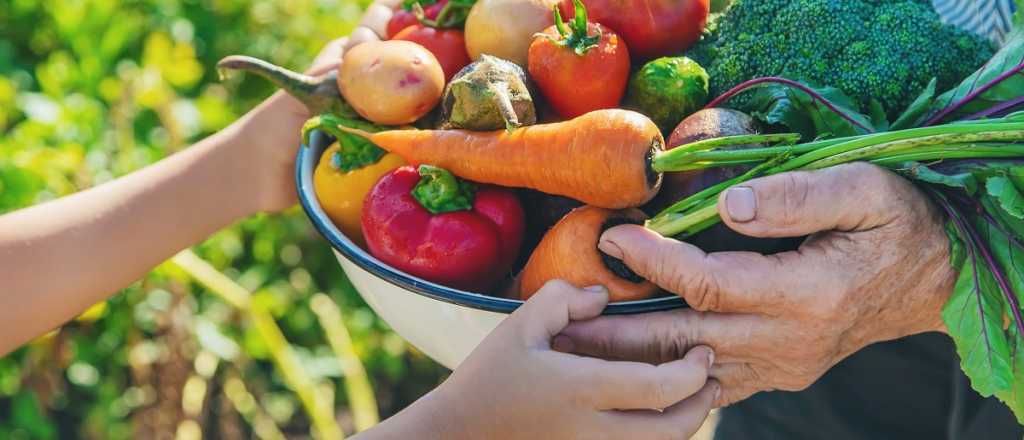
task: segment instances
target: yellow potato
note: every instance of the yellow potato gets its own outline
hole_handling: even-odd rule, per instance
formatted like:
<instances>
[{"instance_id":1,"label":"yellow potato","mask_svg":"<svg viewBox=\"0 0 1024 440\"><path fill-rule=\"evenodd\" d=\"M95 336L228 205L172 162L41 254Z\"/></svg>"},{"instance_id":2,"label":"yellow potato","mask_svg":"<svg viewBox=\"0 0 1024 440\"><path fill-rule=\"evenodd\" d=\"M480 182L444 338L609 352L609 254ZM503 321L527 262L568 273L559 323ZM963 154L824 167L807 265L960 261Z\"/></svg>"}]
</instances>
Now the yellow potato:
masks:
<instances>
[{"instance_id":1,"label":"yellow potato","mask_svg":"<svg viewBox=\"0 0 1024 440\"><path fill-rule=\"evenodd\" d=\"M553 24L553 8L560 2L557 0L479 0L470 11L465 26L465 37L468 53L473 60L477 60L484 54L495 56L516 63L525 69L527 65L529 47L536 33L542 32Z\"/></svg>"},{"instance_id":2,"label":"yellow potato","mask_svg":"<svg viewBox=\"0 0 1024 440\"><path fill-rule=\"evenodd\" d=\"M364 118L381 125L400 125L412 123L429 113L438 103L443 93L445 82L444 72L434 55L418 44L405 41L372 41L356 45L344 55L338 77L338 84L342 94L349 104Z\"/></svg>"}]
</instances>

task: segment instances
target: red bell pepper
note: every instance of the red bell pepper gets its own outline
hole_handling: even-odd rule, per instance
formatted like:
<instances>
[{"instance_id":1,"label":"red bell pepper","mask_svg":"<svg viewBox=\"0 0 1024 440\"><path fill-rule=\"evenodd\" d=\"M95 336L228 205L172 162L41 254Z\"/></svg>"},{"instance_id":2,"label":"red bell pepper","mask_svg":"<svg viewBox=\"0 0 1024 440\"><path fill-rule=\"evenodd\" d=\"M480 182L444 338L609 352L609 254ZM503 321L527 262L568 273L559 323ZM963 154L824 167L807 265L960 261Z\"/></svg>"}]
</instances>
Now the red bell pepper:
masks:
<instances>
[{"instance_id":1,"label":"red bell pepper","mask_svg":"<svg viewBox=\"0 0 1024 440\"><path fill-rule=\"evenodd\" d=\"M370 253L385 263L414 276L450 287L477 292L486 292L494 287L511 269L519 253L525 229L525 213L513 190L493 186L477 185L458 179L446 170L422 164L418 170L410 166L400 168L381 178L365 201L362 222L364 234Z\"/></svg>"}]
</instances>

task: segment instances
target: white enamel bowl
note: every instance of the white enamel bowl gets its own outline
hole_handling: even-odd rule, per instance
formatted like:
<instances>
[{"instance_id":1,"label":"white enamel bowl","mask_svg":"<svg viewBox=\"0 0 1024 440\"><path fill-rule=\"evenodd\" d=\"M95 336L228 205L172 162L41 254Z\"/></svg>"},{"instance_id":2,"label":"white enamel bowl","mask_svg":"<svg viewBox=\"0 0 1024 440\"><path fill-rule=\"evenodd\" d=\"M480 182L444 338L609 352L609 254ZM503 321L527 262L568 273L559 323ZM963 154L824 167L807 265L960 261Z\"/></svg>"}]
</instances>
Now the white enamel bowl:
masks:
<instances>
[{"instance_id":1,"label":"white enamel bowl","mask_svg":"<svg viewBox=\"0 0 1024 440\"><path fill-rule=\"evenodd\" d=\"M331 222L320 205L314 193L313 174L320 157L333 140L320 132L313 132L309 146L301 147L297 160L297 182L300 201L306 213L316 228L332 246L342 267L361 296L395 331L417 348L444 366L453 369L510 313L520 305L522 301L499 298L452 289L411 276L384 264L353 243ZM686 306L679 298L666 297L647 300L610 304L604 314L633 314L673 309Z\"/></svg>"}]
</instances>

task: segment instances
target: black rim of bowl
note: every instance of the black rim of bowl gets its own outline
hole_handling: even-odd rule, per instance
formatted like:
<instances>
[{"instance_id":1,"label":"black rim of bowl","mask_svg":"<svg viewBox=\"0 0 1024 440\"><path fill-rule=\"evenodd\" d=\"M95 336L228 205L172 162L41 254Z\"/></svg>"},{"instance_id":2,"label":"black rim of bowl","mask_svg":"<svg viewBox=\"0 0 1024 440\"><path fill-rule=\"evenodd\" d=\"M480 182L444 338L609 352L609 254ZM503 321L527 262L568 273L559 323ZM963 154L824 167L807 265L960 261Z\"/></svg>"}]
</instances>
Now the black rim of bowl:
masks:
<instances>
[{"instance_id":1,"label":"black rim of bowl","mask_svg":"<svg viewBox=\"0 0 1024 440\"><path fill-rule=\"evenodd\" d=\"M335 250L357 266L377 277L401 288L432 299L474 309L507 314L512 312L522 305L522 301L495 297L458 290L439 285L401 272L383 263L356 245L341 232L327 216L315 195L313 181L314 172L323 153L334 140L317 130L311 133L309 146L300 147L296 163L296 180L300 202L305 212L317 230L331 245ZM676 297L662 297L639 301L612 303L604 310L604 315L635 314L670 310L686 307L685 302Z\"/></svg>"}]
</instances>

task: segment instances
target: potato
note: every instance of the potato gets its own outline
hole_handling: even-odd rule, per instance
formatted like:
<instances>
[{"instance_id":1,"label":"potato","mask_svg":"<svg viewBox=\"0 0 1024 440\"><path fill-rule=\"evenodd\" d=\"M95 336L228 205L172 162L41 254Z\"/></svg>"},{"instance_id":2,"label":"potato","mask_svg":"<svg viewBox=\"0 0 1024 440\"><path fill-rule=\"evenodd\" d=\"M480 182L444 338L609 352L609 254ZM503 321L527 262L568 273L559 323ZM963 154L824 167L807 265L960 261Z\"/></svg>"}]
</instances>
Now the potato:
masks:
<instances>
[{"instance_id":1,"label":"potato","mask_svg":"<svg viewBox=\"0 0 1024 440\"><path fill-rule=\"evenodd\" d=\"M418 44L405 41L375 41L361 44L349 50L344 56L338 76L338 84L342 94L351 106L364 118L381 125L400 125L413 123L427 114L439 103L445 87L445 76L442 68L433 54Z\"/></svg>"},{"instance_id":2,"label":"potato","mask_svg":"<svg viewBox=\"0 0 1024 440\"><path fill-rule=\"evenodd\" d=\"M470 11L465 26L465 36L468 53L473 60L477 60L484 54L495 56L515 63L526 69L528 58L528 51L535 34L541 32L553 24L553 9L560 0L479 0Z\"/></svg>"}]
</instances>

